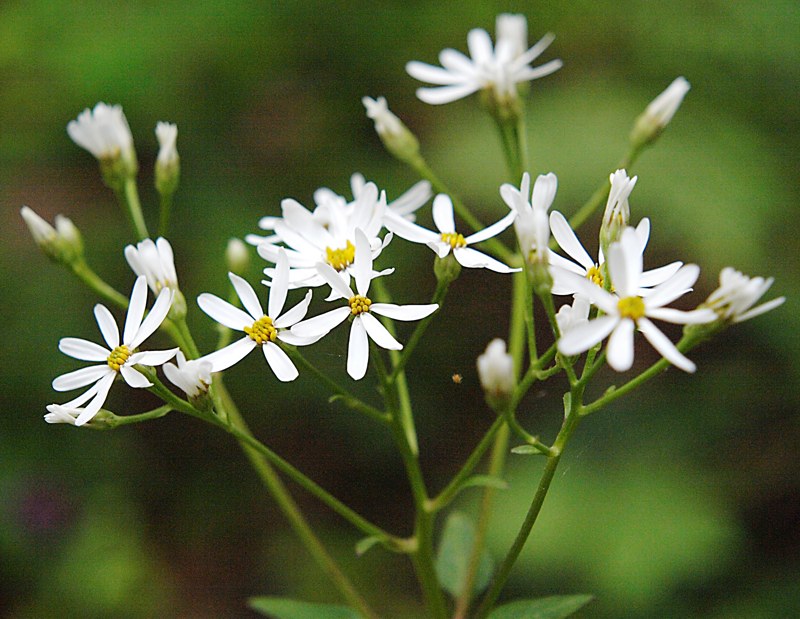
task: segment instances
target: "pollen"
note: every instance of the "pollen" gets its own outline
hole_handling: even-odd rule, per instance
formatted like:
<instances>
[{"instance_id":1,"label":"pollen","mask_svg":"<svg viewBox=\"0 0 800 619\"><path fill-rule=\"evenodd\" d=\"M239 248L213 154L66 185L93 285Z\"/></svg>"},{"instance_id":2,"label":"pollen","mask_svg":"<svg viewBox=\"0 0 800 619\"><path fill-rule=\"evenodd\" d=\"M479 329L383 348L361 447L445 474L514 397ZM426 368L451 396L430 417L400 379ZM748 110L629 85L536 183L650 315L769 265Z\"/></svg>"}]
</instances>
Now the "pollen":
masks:
<instances>
[{"instance_id":1,"label":"pollen","mask_svg":"<svg viewBox=\"0 0 800 619\"><path fill-rule=\"evenodd\" d=\"M441 240L445 243L449 244L452 249L463 247L467 245L466 241L462 234L458 233L441 233Z\"/></svg>"},{"instance_id":2,"label":"pollen","mask_svg":"<svg viewBox=\"0 0 800 619\"><path fill-rule=\"evenodd\" d=\"M351 313L353 316L357 316L363 313L368 312L372 302L369 298L359 295L349 298L349 304L351 309Z\"/></svg>"},{"instance_id":3,"label":"pollen","mask_svg":"<svg viewBox=\"0 0 800 619\"><path fill-rule=\"evenodd\" d=\"M115 371L119 371L121 366L125 364L131 355L129 348L125 344L114 348L110 355L108 356L107 361L109 367Z\"/></svg>"},{"instance_id":4,"label":"pollen","mask_svg":"<svg viewBox=\"0 0 800 619\"><path fill-rule=\"evenodd\" d=\"M337 271L342 271L353 263L355 255L355 246L348 240L344 248L336 249L332 249L326 246L326 262Z\"/></svg>"},{"instance_id":5,"label":"pollen","mask_svg":"<svg viewBox=\"0 0 800 619\"><path fill-rule=\"evenodd\" d=\"M593 283L597 285L602 288L604 285L604 281L601 269L597 266L593 266L587 270L586 277L588 279Z\"/></svg>"},{"instance_id":6,"label":"pollen","mask_svg":"<svg viewBox=\"0 0 800 619\"><path fill-rule=\"evenodd\" d=\"M635 321L641 318L645 315L645 306L642 298L637 296L621 298L618 303L618 309L621 317L625 318L629 318Z\"/></svg>"},{"instance_id":7,"label":"pollen","mask_svg":"<svg viewBox=\"0 0 800 619\"><path fill-rule=\"evenodd\" d=\"M267 315L263 316L250 327L244 327L243 331L260 346L268 342L274 342L277 338L278 331L273 325L273 320Z\"/></svg>"}]
</instances>

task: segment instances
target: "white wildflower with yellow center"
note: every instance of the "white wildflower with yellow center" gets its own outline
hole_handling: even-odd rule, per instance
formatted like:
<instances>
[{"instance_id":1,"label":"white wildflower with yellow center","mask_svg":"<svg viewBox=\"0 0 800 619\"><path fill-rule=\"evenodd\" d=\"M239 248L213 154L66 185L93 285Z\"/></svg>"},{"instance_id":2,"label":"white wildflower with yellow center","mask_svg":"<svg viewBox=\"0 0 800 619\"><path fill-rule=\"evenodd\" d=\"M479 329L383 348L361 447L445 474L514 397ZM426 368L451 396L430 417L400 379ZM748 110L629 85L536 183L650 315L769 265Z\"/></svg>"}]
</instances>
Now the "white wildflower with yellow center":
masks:
<instances>
[{"instance_id":1,"label":"white wildflower with yellow center","mask_svg":"<svg viewBox=\"0 0 800 619\"><path fill-rule=\"evenodd\" d=\"M440 259L451 253L462 266L468 268L484 268L501 273L509 273L518 271L481 252L473 249L469 246L498 235L512 224L516 216L515 212L510 213L500 220L484 229L466 237L456 231L452 200L446 194L439 194L434 199L432 213L438 232L434 232L395 215L388 215L385 220L385 226L392 232L408 241L424 244L431 248Z\"/></svg>"},{"instance_id":2,"label":"white wildflower with yellow center","mask_svg":"<svg viewBox=\"0 0 800 619\"><path fill-rule=\"evenodd\" d=\"M612 294L586 279L570 272L562 274L580 294L586 297L603 312L602 316L565 330L558 342L558 350L565 355L576 355L589 349L610 335L606 350L608 364L617 371L626 371L632 366L634 357L633 334L638 329L661 355L673 364L688 372L694 372L696 367L649 319L653 318L677 324L697 324L710 322L716 319L716 315L711 309L699 309L687 312L665 307L690 289L699 276L699 267L691 264L682 266L672 277L653 288L647 296L641 296L642 258L639 239L634 229L629 227L623 231L620 242L612 244L609 249L608 268L615 292Z\"/></svg>"},{"instance_id":3,"label":"white wildflower with yellow center","mask_svg":"<svg viewBox=\"0 0 800 619\"><path fill-rule=\"evenodd\" d=\"M178 349L142 352L136 350L161 324L169 311L174 292L166 288L160 292L150 312L144 317L147 298L147 278L143 275L137 278L132 290L122 338L111 312L101 304L95 305L94 312L99 328L108 348L80 338L61 338L58 349L71 357L85 361L103 362L102 364L83 368L57 377L51 386L57 391L68 391L95 383L79 397L62 405L53 404L46 407L51 414L44 418L49 422L62 422L72 416L75 420L74 425L80 426L90 421L102 406L117 375L121 375L128 385L135 388L145 388L152 385L148 379L134 368L135 365L159 366L173 357Z\"/></svg>"},{"instance_id":4,"label":"white wildflower with yellow center","mask_svg":"<svg viewBox=\"0 0 800 619\"><path fill-rule=\"evenodd\" d=\"M408 321L420 320L431 314L438 308L438 304L400 306L393 304L373 302L368 295L370 283L375 276L372 267L373 260L368 239L361 230L357 228L354 273L356 288L355 293L342 279L330 265L321 262L317 267L320 276L331 286L333 298L348 300L346 305L298 323L292 327L292 332L300 337L319 339L350 317L353 317L349 339L347 365L348 374L355 380L360 380L366 373L369 356L368 336L380 347L391 350L399 350L403 347L388 331L373 314L381 315L395 320ZM388 274L394 269L383 272Z\"/></svg>"},{"instance_id":5,"label":"white wildflower with yellow center","mask_svg":"<svg viewBox=\"0 0 800 619\"><path fill-rule=\"evenodd\" d=\"M550 228L548 224L547 213L554 200L557 189L557 176L552 173L538 176L531 192L529 175L526 171L523 175L519 189L508 183L502 185L500 189L501 196L506 204L515 215L514 224L519 246L526 260L530 263L547 264L549 253L548 245L550 234Z\"/></svg>"},{"instance_id":6,"label":"white wildflower with yellow center","mask_svg":"<svg viewBox=\"0 0 800 619\"><path fill-rule=\"evenodd\" d=\"M155 242L150 239L144 239L135 246L131 245L126 246L124 252L125 257L131 268L137 276L144 275L147 279L147 283L151 290L157 294L164 288L178 289L178 279L174 264L174 255L170 244L166 239L159 237Z\"/></svg>"},{"instance_id":7,"label":"white wildflower with yellow center","mask_svg":"<svg viewBox=\"0 0 800 619\"><path fill-rule=\"evenodd\" d=\"M298 372L292 361L276 342L276 340L299 346L313 343L316 339L298 337L288 329L304 318L313 294L309 290L303 300L286 312L282 314L289 286L289 265L285 250L281 248L277 256L277 263L268 301L268 314L264 313L262 306L253 288L242 278L230 272L229 277L245 311L210 293L202 293L197 300L198 304L205 313L224 326L245 333L244 337L219 350L205 356L201 359L210 363L213 373L225 370L241 360L255 348L260 347L268 364L278 379L287 382L297 378Z\"/></svg>"}]
</instances>

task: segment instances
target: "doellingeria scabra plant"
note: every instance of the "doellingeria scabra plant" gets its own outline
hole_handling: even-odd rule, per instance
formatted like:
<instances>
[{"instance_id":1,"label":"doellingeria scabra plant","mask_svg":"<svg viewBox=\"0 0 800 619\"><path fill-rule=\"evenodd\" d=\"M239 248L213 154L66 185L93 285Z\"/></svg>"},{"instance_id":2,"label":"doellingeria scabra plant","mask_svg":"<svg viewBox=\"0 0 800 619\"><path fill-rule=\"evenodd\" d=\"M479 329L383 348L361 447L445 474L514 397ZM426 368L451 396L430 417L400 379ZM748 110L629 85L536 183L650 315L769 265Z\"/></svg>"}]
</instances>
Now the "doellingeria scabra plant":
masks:
<instances>
[{"instance_id":1,"label":"doellingeria scabra plant","mask_svg":"<svg viewBox=\"0 0 800 619\"><path fill-rule=\"evenodd\" d=\"M497 179L493 222L482 222L455 188L447 187L428 166L416 137L381 98L363 98L366 111L387 151L418 174L421 180L395 200L358 173L350 178L352 198L320 188L310 208L289 197L257 224L262 231L231 242L225 254L231 291L228 301L207 292L191 296L181 288L168 237L171 206L180 175L176 125L159 122L155 181L160 200L158 214L142 211L137 190L138 163L128 123L121 107L99 103L68 124L68 136L98 159L104 183L113 190L131 226L135 241L120 252L132 271L130 296L112 288L85 261L82 236L67 217L57 216L53 227L24 206L21 213L43 253L72 272L103 301L92 308L103 341L64 336L57 344L62 353L88 364L55 378L51 386L58 392L74 392L69 401L47 405L46 422L104 430L153 420L173 412L213 425L236 439L311 556L342 596L328 605L271 597L252 598L253 609L273 617L379 617L380 593L359 591L308 523L284 483L296 483L364 535L352 552L381 551L406 555L416 574L427 617L564 617L588 603L592 596L573 594L496 603L534 525L565 449L582 421L671 367L695 373L696 363L687 356L698 345L733 325L779 306L783 297L758 305L773 279L746 276L730 267L721 271L719 288L688 312L671 307L677 299L690 296L701 269L681 261L645 269L651 222L631 208L637 177L630 174L638 157L666 129L690 88L680 76L634 120L628 152L583 206L569 214L556 209L557 177L528 162L524 107L533 81L557 71L563 63L556 59L533 65L555 38L550 33L528 48L526 19L519 15L500 15L495 40L481 28L467 33L468 56L451 48L439 53L440 67L412 60L405 69L426 85L416 92L422 102L439 106L467 96L476 100L495 122L508 166L508 179ZM303 375L328 389L329 403L382 428L392 437L404 465L414 506L406 533L386 530L336 498L249 430L235 395L226 389L223 374L256 349L266 359L261 380L290 382ZM448 295L464 295L458 281L462 268L480 269L479 277L513 279L505 340L494 339L476 361L486 407L494 416L483 435L460 437L473 450L444 487L432 488L420 463L421 442L415 429L414 374L405 370L414 353L426 349L426 329L444 309ZM502 487L507 452L540 457L545 462L528 510L504 556L487 557L486 536L491 521L493 492ZM412 269L433 269L437 284L433 291L416 290L415 304L392 303L393 247L404 242L425 244L433 253ZM556 437L543 438L519 421L524 396L542 380L563 390L562 422ZM348 330L346 352L327 358L333 367L344 357L347 381L335 380L339 368L311 364L303 351L336 330ZM103 407L111 389L148 389L164 404L147 412L109 410ZM223 327L215 350L199 350L187 325L186 314L199 310ZM576 232L590 216L603 209L599 238L597 256L589 255ZM632 371L638 333L661 357L644 371ZM451 510L454 499L463 489L484 493L473 515ZM262 282L246 282L241 266L253 252L266 262ZM356 396L349 381L376 381L375 399ZM675 343L659 328L661 322L683 325L683 336ZM434 228L420 225L417 215L430 204ZM546 338L535 328L534 315L547 316ZM396 321L410 322L408 338L398 338ZM108 305L125 315L122 330ZM157 220L158 234L152 236L146 220ZM596 377L611 375L611 385L597 385ZM172 343L150 348L155 337ZM620 374L598 372L605 364ZM409 276L410 265L395 265Z\"/></svg>"}]
</instances>

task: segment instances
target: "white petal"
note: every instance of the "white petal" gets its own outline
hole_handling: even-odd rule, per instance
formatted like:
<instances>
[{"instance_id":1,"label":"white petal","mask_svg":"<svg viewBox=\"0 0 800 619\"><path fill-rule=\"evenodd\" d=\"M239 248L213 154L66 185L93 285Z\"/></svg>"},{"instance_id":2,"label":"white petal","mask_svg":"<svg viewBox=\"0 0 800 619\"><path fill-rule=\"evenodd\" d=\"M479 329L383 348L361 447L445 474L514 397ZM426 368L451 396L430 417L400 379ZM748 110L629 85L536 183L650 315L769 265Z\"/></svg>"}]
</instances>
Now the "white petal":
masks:
<instances>
[{"instance_id":1,"label":"white petal","mask_svg":"<svg viewBox=\"0 0 800 619\"><path fill-rule=\"evenodd\" d=\"M499 234L509 227L513 223L517 216L516 212L512 211L500 220L478 232L468 236L465 240L468 245L474 244L495 236Z\"/></svg>"},{"instance_id":2,"label":"white petal","mask_svg":"<svg viewBox=\"0 0 800 619\"><path fill-rule=\"evenodd\" d=\"M147 285L145 276L138 276L132 290L123 333L123 342L127 344L131 342L135 337L141 325L146 305L147 297Z\"/></svg>"},{"instance_id":3,"label":"white petal","mask_svg":"<svg viewBox=\"0 0 800 619\"><path fill-rule=\"evenodd\" d=\"M292 333L302 337L310 337L327 334L331 330L346 320L351 313L350 306L344 306L330 311L295 324L291 329Z\"/></svg>"},{"instance_id":4,"label":"white petal","mask_svg":"<svg viewBox=\"0 0 800 619\"><path fill-rule=\"evenodd\" d=\"M405 305L401 306L393 304L381 303L373 303L370 307L370 312L378 314L395 320L408 321L412 321L419 320L428 316L437 310L439 306L437 304L417 305Z\"/></svg>"},{"instance_id":5,"label":"white petal","mask_svg":"<svg viewBox=\"0 0 800 619\"><path fill-rule=\"evenodd\" d=\"M333 293L337 295L341 298L348 299L355 295L344 280L346 273L344 272L340 274L329 265L325 263L318 263L316 267L318 275L322 277L327 284L331 287Z\"/></svg>"},{"instance_id":6,"label":"white petal","mask_svg":"<svg viewBox=\"0 0 800 619\"><path fill-rule=\"evenodd\" d=\"M85 367L59 376L53 380L52 385L53 389L57 391L68 391L82 387L96 382L109 373L113 374L117 373L106 364L102 365Z\"/></svg>"},{"instance_id":7,"label":"white petal","mask_svg":"<svg viewBox=\"0 0 800 619\"><path fill-rule=\"evenodd\" d=\"M492 271L500 273L512 273L522 270L518 268L512 268L489 256L468 247L454 248L453 253L457 261L463 266L469 268L486 268Z\"/></svg>"},{"instance_id":8,"label":"white petal","mask_svg":"<svg viewBox=\"0 0 800 619\"><path fill-rule=\"evenodd\" d=\"M289 278L289 269L288 258L284 249L280 248L278 251L276 266L269 295L268 304L268 315L275 321L280 315L287 297Z\"/></svg>"},{"instance_id":9,"label":"white petal","mask_svg":"<svg viewBox=\"0 0 800 619\"><path fill-rule=\"evenodd\" d=\"M467 56L460 52L451 48L447 48L440 51L439 58L442 67L448 71L450 75L456 76L456 81L461 81L472 78L477 75L477 69L475 65ZM433 83L440 83L443 85L454 82L430 82Z\"/></svg>"},{"instance_id":10,"label":"white petal","mask_svg":"<svg viewBox=\"0 0 800 619\"><path fill-rule=\"evenodd\" d=\"M617 312L618 298L604 289L585 278L577 275L569 271L561 270L558 274L560 285L571 288L575 293L584 296L607 314L615 315Z\"/></svg>"},{"instance_id":11,"label":"white petal","mask_svg":"<svg viewBox=\"0 0 800 619\"><path fill-rule=\"evenodd\" d=\"M556 175L552 173L544 175L539 175L535 181L531 201L531 206L535 209L540 209L547 211L551 206L556 194L558 184Z\"/></svg>"},{"instance_id":12,"label":"white petal","mask_svg":"<svg viewBox=\"0 0 800 619\"><path fill-rule=\"evenodd\" d=\"M159 294L153 307L146 317L137 331L132 341L128 342L126 341L129 347L136 348L152 334L159 327L166 317L168 313L174 297L174 290L167 288L163 288Z\"/></svg>"},{"instance_id":13,"label":"white petal","mask_svg":"<svg viewBox=\"0 0 800 619\"><path fill-rule=\"evenodd\" d=\"M105 401L116 376L116 372L113 372L97 383L97 392L92 400L81 413L76 420L75 425L80 426L91 420L101 408Z\"/></svg>"},{"instance_id":14,"label":"white petal","mask_svg":"<svg viewBox=\"0 0 800 619\"><path fill-rule=\"evenodd\" d=\"M549 221L552 233L561 248L582 266L587 270L591 269L595 264L580 242L564 216L559 211L553 211L550 215Z\"/></svg>"},{"instance_id":15,"label":"white petal","mask_svg":"<svg viewBox=\"0 0 800 619\"><path fill-rule=\"evenodd\" d=\"M489 61L493 58L493 48L490 36L485 30L476 28L469 31L467 39L469 52L472 59L477 63L481 63Z\"/></svg>"},{"instance_id":16,"label":"white petal","mask_svg":"<svg viewBox=\"0 0 800 619\"><path fill-rule=\"evenodd\" d=\"M353 321L351 327L348 345L347 372L354 380L360 380L366 373L368 363L369 347L367 333L361 319L358 315Z\"/></svg>"},{"instance_id":17,"label":"white petal","mask_svg":"<svg viewBox=\"0 0 800 619\"><path fill-rule=\"evenodd\" d=\"M609 338L606 349L608 364L614 369L619 372L627 371L632 365L634 357L634 347L633 338L635 327L634 321L628 318L623 318L612 332Z\"/></svg>"},{"instance_id":18,"label":"white petal","mask_svg":"<svg viewBox=\"0 0 800 619\"><path fill-rule=\"evenodd\" d=\"M436 226L440 233L455 233L455 224L453 207L451 199L445 194L438 194L434 200L432 208L433 219Z\"/></svg>"},{"instance_id":19,"label":"white petal","mask_svg":"<svg viewBox=\"0 0 800 619\"><path fill-rule=\"evenodd\" d=\"M111 313L106 307L101 304L97 304L94 308L94 314L99 328L103 337L110 349L114 349L120 344L118 327Z\"/></svg>"},{"instance_id":20,"label":"white petal","mask_svg":"<svg viewBox=\"0 0 800 619\"><path fill-rule=\"evenodd\" d=\"M67 337L60 340L58 347L60 351L76 359L87 361L106 361L111 351L106 349L99 345L84 339Z\"/></svg>"},{"instance_id":21,"label":"white petal","mask_svg":"<svg viewBox=\"0 0 800 619\"><path fill-rule=\"evenodd\" d=\"M411 61L406 64L406 69L407 73L416 79L433 84L442 85L447 85L456 84L462 82L463 76L455 75L440 67L417 61Z\"/></svg>"},{"instance_id":22,"label":"white petal","mask_svg":"<svg viewBox=\"0 0 800 619\"><path fill-rule=\"evenodd\" d=\"M558 350L563 354L570 356L584 352L605 338L614 328L618 323L620 319L616 316L603 316L575 327L564 333L558 341Z\"/></svg>"},{"instance_id":23,"label":"white petal","mask_svg":"<svg viewBox=\"0 0 800 619\"><path fill-rule=\"evenodd\" d=\"M693 373L696 369L695 364L683 355L669 339L651 322L645 318L641 318L638 322L639 329L647 339L660 354L674 365L687 372Z\"/></svg>"},{"instance_id":24,"label":"white petal","mask_svg":"<svg viewBox=\"0 0 800 619\"><path fill-rule=\"evenodd\" d=\"M295 380L299 374L296 368L291 360L281 348L272 342L267 342L262 346L264 355L270 367L280 381L287 382Z\"/></svg>"},{"instance_id":25,"label":"white petal","mask_svg":"<svg viewBox=\"0 0 800 619\"><path fill-rule=\"evenodd\" d=\"M137 388L146 388L152 386L152 383L138 371L126 364L120 368L120 372L124 380L130 387Z\"/></svg>"},{"instance_id":26,"label":"white petal","mask_svg":"<svg viewBox=\"0 0 800 619\"><path fill-rule=\"evenodd\" d=\"M781 297L774 299L734 317L734 322L741 322L748 320L773 309L781 305L785 301L785 297Z\"/></svg>"},{"instance_id":27,"label":"white petal","mask_svg":"<svg viewBox=\"0 0 800 619\"><path fill-rule=\"evenodd\" d=\"M134 353L125 365L134 366L132 365L140 364L153 367L162 365L173 358L179 352L180 348L173 348L173 349L153 351L145 351Z\"/></svg>"},{"instance_id":28,"label":"white petal","mask_svg":"<svg viewBox=\"0 0 800 619\"><path fill-rule=\"evenodd\" d=\"M240 309L212 294L208 293L203 293L197 297L198 306L215 321L231 329L242 331L245 326L251 326L254 321L252 317Z\"/></svg>"},{"instance_id":29,"label":"white petal","mask_svg":"<svg viewBox=\"0 0 800 619\"><path fill-rule=\"evenodd\" d=\"M643 272L639 282L640 287L649 288L656 286L668 280L679 270L683 263L679 261L676 261L667 265L646 271Z\"/></svg>"},{"instance_id":30,"label":"white petal","mask_svg":"<svg viewBox=\"0 0 800 619\"><path fill-rule=\"evenodd\" d=\"M411 222L391 212L387 212L384 220L384 224L386 228L398 236L408 241L416 243L427 243L434 242L440 239L440 235Z\"/></svg>"},{"instance_id":31,"label":"white petal","mask_svg":"<svg viewBox=\"0 0 800 619\"><path fill-rule=\"evenodd\" d=\"M374 342L384 349L395 350L401 350L403 346L394 338L391 334L375 317L368 313L364 313L359 316L367 333Z\"/></svg>"},{"instance_id":32,"label":"white petal","mask_svg":"<svg viewBox=\"0 0 800 619\"><path fill-rule=\"evenodd\" d=\"M368 292L371 278L373 260L369 241L364 233L361 229L355 229L355 237L356 245L354 263L354 274L356 286L359 295L366 296Z\"/></svg>"},{"instance_id":33,"label":"white petal","mask_svg":"<svg viewBox=\"0 0 800 619\"><path fill-rule=\"evenodd\" d=\"M221 349L204 356L203 359L211 364L212 372L220 372L232 366L237 363L253 350L257 345L255 341L248 336L236 341Z\"/></svg>"},{"instance_id":34,"label":"white petal","mask_svg":"<svg viewBox=\"0 0 800 619\"><path fill-rule=\"evenodd\" d=\"M676 324L701 324L711 322L717 319L716 313L710 309L701 309L690 311L683 311L672 308L653 308L646 311L646 316L648 317Z\"/></svg>"},{"instance_id":35,"label":"white petal","mask_svg":"<svg viewBox=\"0 0 800 619\"><path fill-rule=\"evenodd\" d=\"M257 321L265 314L255 292L248 282L239 276L233 273L229 273L229 278L244 308L252 317L253 321Z\"/></svg>"},{"instance_id":36,"label":"white petal","mask_svg":"<svg viewBox=\"0 0 800 619\"><path fill-rule=\"evenodd\" d=\"M696 281L699 276L700 270L698 266L693 264L683 266L676 272L674 276L654 288L645 298L645 306L649 309L662 306L670 303L685 293Z\"/></svg>"},{"instance_id":37,"label":"white petal","mask_svg":"<svg viewBox=\"0 0 800 619\"><path fill-rule=\"evenodd\" d=\"M301 301L291 309L281 316L274 320L274 326L277 328L288 328L290 327L304 318L306 314L312 298L312 294L311 290L308 290L303 300Z\"/></svg>"},{"instance_id":38,"label":"white petal","mask_svg":"<svg viewBox=\"0 0 800 619\"><path fill-rule=\"evenodd\" d=\"M278 339L288 344L295 346L304 346L316 343L319 340L327 334L325 333L321 333L312 337L305 336L300 336L285 329L278 333Z\"/></svg>"}]
</instances>

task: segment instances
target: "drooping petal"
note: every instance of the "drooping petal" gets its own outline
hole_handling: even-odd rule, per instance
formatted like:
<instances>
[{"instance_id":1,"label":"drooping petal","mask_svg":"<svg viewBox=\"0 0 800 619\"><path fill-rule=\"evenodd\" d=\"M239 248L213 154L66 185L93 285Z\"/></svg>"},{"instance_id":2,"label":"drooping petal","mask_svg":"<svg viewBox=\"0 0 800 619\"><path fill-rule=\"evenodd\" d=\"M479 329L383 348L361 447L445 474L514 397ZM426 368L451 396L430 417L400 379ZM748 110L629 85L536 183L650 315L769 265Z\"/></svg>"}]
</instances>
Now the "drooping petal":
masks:
<instances>
[{"instance_id":1,"label":"drooping petal","mask_svg":"<svg viewBox=\"0 0 800 619\"><path fill-rule=\"evenodd\" d=\"M459 247L452 250L457 261L463 266L469 268L485 268L498 273L511 273L520 271L522 269L510 267L499 261L483 253L468 247Z\"/></svg>"},{"instance_id":2,"label":"drooping petal","mask_svg":"<svg viewBox=\"0 0 800 619\"><path fill-rule=\"evenodd\" d=\"M298 377L299 373L292 361L284 351L278 346L272 342L267 342L262 346L263 352L267 362L277 378L283 382L293 381Z\"/></svg>"},{"instance_id":3,"label":"drooping petal","mask_svg":"<svg viewBox=\"0 0 800 619\"><path fill-rule=\"evenodd\" d=\"M553 211L550 215L549 220L551 231L559 246L571 257L587 270L591 269L595 264L583 246L580 242L564 216L559 211Z\"/></svg>"},{"instance_id":4,"label":"drooping petal","mask_svg":"<svg viewBox=\"0 0 800 619\"><path fill-rule=\"evenodd\" d=\"M61 339L58 346L60 351L76 359L87 361L100 361L105 362L111 351L95 343L79 338L66 337Z\"/></svg>"},{"instance_id":5,"label":"drooping petal","mask_svg":"<svg viewBox=\"0 0 800 619\"><path fill-rule=\"evenodd\" d=\"M363 322L363 326L369 336L376 344L385 349L394 350L401 350L403 347L377 319L369 313L362 313L359 317Z\"/></svg>"},{"instance_id":6,"label":"drooping petal","mask_svg":"<svg viewBox=\"0 0 800 619\"><path fill-rule=\"evenodd\" d=\"M346 320L351 313L350 306L343 306L295 324L291 329L292 333L302 337L312 337L326 334L331 330Z\"/></svg>"},{"instance_id":7,"label":"drooping petal","mask_svg":"<svg viewBox=\"0 0 800 619\"><path fill-rule=\"evenodd\" d=\"M412 77L421 81L443 86L458 84L463 81L463 77L452 73L442 68L418 61L411 61L406 64L406 72Z\"/></svg>"},{"instance_id":8,"label":"drooping petal","mask_svg":"<svg viewBox=\"0 0 800 619\"><path fill-rule=\"evenodd\" d=\"M696 365L682 354L677 348L655 325L646 318L639 318L638 323L639 329L647 339L660 354L674 365L687 372L692 373L696 371Z\"/></svg>"},{"instance_id":9,"label":"drooping petal","mask_svg":"<svg viewBox=\"0 0 800 619\"><path fill-rule=\"evenodd\" d=\"M211 364L212 372L220 372L232 366L237 363L253 350L257 345L255 341L248 336L234 342L223 348L204 356L203 359Z\"/></svg>"},{"instance_id":10,"label":"drooping petal","mask_svg":"<svg viewBox=\"0 0 800 619\"><path fill-rule=\"evenodd\" d=\"M614 328L619 322L619 317L606 315L577 326L563 334L558 341L558 349L562 354L570 356L579 354L586 351L605 338Z\"/></svg>"},{"instance_id":11,"label":"drooping petal","mask_svg":"<svg viewBox=\"0 0 800 619\"><path fill-rule=\"evenodd\" d=\"M714 321L717 317L716 313L712 310L708 309L699 309L691 311L683 311L672 308L660 307L647 310L646 314L649 318L653 318L676 324L701 324Z\"/></svg>"},{"instance_id":12,"label":"drooping petal","mask_svg":"<svg viewBox=\"0 0 800 619\"><path fill-rule=\"evenodd\" d=\"M110 311L103 304L97 304L94 308L94 314L99 328L103 337L110 349L116 348L120 343L118 327Z\"/></svg>"},{"instance_id":13,"label":"drooping petal","mask_svg":"<svg viewBox=\"0 0 800 619\"><path fill-rule=\"evenodd\" d=\"M102 365L92 366L79 369L59 376L54 379L52 383L52 388L57 391L68 391L86 386L99 380L107 374L115 374L114 370L110 368L106 363Z\"/></svg>"},{"instance_id":14,"label":"drooping petal","mask_svg":"<svg viewBox=\"0 0 800 619\"><path fill-rule=\"evenodd\" d=\"M634 321L628 318L623 318L611 333L607 344L606 351L608 364L615 370L619 372L627 371L632 365L634 357L634 337L635 325Z\"/></svg>"},{"instance_id":15,"label":"drooping petal","mask_svg":"<svg viewBox=\"0 0 800 619\"><path fill-rule=\"evenodd\" d=\"M401 306L393 304L381 303L373 303L370 307L370 312L384 316L395 320L408 321L412 321L419 320L428 316L437 310L439 306L437 304L419 305L405 305Z\"/></svg>"},{"instance_id":16,"label":"drooping petal","mask_svg":"<svg viewBox=\"0 0 800 619\"><path fill-rule=\"evenodd\" d=\"M428 230L397 215L391 212L387 212L384 220L384 224L386 228L398 236L408 241L415 243L426 243L435 242L440 239L440 235L432 231Z\"/></svg>"},{"instance_id":17,"label":"drooping petal","mask_svg":"<svg viewBox=\"0 0 800 619\"><path fill-rule=\"evenodd\" d=\"M367 333L360 316L357 316L353 321L351 327L348 345L347 372L354 380L360 380L366 373L368 363L369 347Z\"/></svg>"},{"instance_id":18,"label":"drooping petal","mask_svg":"<svg viewBox=\"0 0 800 619\"><path fill-rule=\"evenodd\" d=\"M450 197L445 194L438 194L434 199L432 209L433 219L436 226L440 233L455 233L455 223L453 207Z\"/></svg>"},{"instance_id":19,"label":"drooping petal","mask_svg":"<svg viewBox=\"0 0 800 619\"><path fill-rule=\"evenodd\" d=\"M254 321L260 319L264 314L261 304L255 292L248 282L239 276L233 273L229 273L229 278L244 308L250 315Z\"/></svg>"},{"instance_id":20,"label":"drooping petal","mask_svg":"<svg viewBox=\"0 0 800 619\"><path fill-rule=\"evenodd\" d=\"M123 333L123 343L129 344L135 337L141 325L146 305L147 297L147 282L145 276L138 276L132 290Z\"/></svg>"},{"instance_id":21,"label":"drooping petal","mask_svg":"<svg viewBox=\"0 0 800 619\"><path fill-rule=\"evenodd\" d=\"M120 372L124 380L130 387L137 388L146 388L152 386L152 383L143 375L135 369L127 364L125 364L120 368Z\"/></svg>"},{"instance_id":22,"label":"drooping petal","mask_svg":"<svg viewBox=\"0 0 800 619\"><path fill-rule=\"evenodd\" d=\"M251 326L254 321L252 317L248 314L215 295L208 293L203 293L197 297L198 306L215 321L231 329L235 330L242 331L245 326Z\"/></svg>"}]
</instances>

